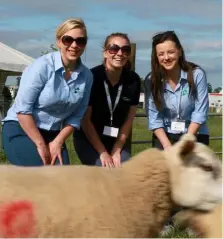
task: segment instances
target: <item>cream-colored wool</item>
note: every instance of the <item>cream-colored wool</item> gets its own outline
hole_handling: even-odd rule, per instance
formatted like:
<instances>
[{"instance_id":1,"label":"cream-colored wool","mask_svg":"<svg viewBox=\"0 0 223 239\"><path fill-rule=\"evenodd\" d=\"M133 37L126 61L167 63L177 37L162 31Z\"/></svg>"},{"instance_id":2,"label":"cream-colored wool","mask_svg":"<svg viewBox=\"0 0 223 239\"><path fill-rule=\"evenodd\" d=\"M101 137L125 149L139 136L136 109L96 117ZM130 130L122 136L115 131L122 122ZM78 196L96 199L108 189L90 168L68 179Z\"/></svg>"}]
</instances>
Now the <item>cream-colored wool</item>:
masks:
<instances>
[{"instance_id":1,"label":"cream-colored wool","mask_svg":"<svg viewBox=\"0 0 223 239\"><path fill-rule=\"evenodd\" d=\"M222 230L222 203L219 203L213 210L206 212L194 210L183 210L175 215L175 219L177 223L181 226L188 227L192 229L193 229L196 234L196 237L205 238L221 238L223 237Z\"/></svg>"},{"instance_id":2,"label":"cream-colored wool","mask_svg":"<svg viewBox=\"0 0 223 239\"><path fill-rule=\"evenodd\" d=\"M0 166L0 210L3 203L19 200L27 200L33 203L36 222L35 231L29 237L79 237L101 237L105 238L114 237L125 238L154 237L158 235L170 213L171 209L176 205L207 210L211 210L221 198L221 166L219 160L208 147L195 142L195 138L191 135L186 135L167 151L160 151L156 149L145 150L123 164L123 168L113 169L86 166L55 166L33 167ZM5 235L0 222L0 238ZM211 166L211 171L204 170L204 164Z\"/></svg>"}]
</instances>

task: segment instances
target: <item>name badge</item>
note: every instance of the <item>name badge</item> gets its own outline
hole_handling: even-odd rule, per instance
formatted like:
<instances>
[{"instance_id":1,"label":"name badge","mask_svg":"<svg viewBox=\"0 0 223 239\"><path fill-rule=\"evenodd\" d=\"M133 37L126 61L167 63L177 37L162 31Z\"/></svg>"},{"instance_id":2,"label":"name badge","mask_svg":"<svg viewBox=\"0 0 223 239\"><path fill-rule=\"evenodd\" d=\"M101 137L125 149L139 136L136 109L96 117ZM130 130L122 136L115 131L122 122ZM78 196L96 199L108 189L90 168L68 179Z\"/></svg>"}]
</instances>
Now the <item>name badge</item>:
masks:
<instances>
[{"instance_id":1,"label":"name badge","mask_svg":"<svg viewBox=\"0 0 223 239\"><path fill-rule=\"evenodd\" d=\"M171 124L171 130L175 131L184 132L185 130L185 121L172 121Z\"/></svg>"},{"instance_id":2,"label":"name badge","mask_svg":"<svg viewBox=\"0 0 223 239\"><path fill-rule=\"evenodd\" d=\"M117 137L118 135L119 129L114 127L105 126L104 129L103 134L109 136L113 137Z\"/></svg>"}]
</instances>

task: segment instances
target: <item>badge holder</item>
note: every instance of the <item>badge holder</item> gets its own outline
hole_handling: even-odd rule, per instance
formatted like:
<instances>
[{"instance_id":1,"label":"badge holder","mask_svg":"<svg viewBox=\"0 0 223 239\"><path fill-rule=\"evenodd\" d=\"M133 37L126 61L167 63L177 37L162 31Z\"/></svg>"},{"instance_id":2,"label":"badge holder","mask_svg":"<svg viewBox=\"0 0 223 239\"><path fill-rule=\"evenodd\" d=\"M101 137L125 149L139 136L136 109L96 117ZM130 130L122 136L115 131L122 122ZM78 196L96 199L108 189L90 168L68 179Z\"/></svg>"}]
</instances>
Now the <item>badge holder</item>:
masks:
<instances>
[{"instance_id":1,"label":"badge holder","mask_svg":"<svg viewBox=\"0 0 223 239\"><path fill-rule=\"evenodd\" d=\"M119 129L114 127L106 126L104 126L103 134L111 137L117 137L118 135Z\"/></svg>"},{"instance_id":2,"label":"badge holder","mask_svg":"<svg viewBox=\"0 0 223 239\"><path fill-rule=\"evenodd\" d=\"M184 120L175 120L177 121L172 121L171 124L171 130L175 131L179 131L181 133L185 131L185 126L186 124Z\"/></svg>"}]
</instances>

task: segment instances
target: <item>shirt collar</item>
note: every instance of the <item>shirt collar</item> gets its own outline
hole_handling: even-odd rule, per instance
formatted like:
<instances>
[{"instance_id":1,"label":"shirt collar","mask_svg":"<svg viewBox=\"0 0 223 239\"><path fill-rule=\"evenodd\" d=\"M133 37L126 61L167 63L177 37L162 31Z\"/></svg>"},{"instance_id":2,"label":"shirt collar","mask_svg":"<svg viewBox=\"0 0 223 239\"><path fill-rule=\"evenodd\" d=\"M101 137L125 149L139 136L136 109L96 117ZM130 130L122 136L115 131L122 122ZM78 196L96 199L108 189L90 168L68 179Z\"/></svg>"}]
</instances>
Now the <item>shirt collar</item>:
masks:
<instances>
[{"instance_id":1,"label":"shirt collar","mask_svg":"<svg viewBox=\"0 0 223 239\"><path fill-rule=\"evenodd\" d=\"M55 62L54 61L55 71L56 71L62 68L64 69L62 70L65 70L63 65L61 57L61 53L58 51L54 52L53 51L54 56ZM75 72L80 73L84 68L83 64L81 60L81 58L79 58L77 64L77 68L76 66Z\"/></svg>"},{"instance_id":2,"label":"shirt collar","mask_svg":"<svg viewBox=\"0 0 223 239\"><path fill-rule=\"evenodd\" d=\"M54 61L55 71L59 70L59 69L63 68L63 65L60 52L58 51L54 52L53 51L54 57Z\"/></svg>"},{"instance_id":3,"label":"shirt collar","mask_svg":"<svg viewBox=\"0 0 223 239\"><path fill-rule=\"evenodd\" d=\"M179 82L181 85L182 81L186 81L187 79L187 72L186 72L181 69L181 72ZM172 92L172 90L169 85L165 80L164 83L164 89L171 90Z\"/></svg>"},{"instance_id":4,"label":"shirt collar","mask_svg":"<svg viewBox=\"0 0 223 239\"><path fill-rule=\"evenodd\" d=\"M186 72L181 69L180 82L183 78L183 80L187 80L187 72Z\"/></svg>"}]
</instances>

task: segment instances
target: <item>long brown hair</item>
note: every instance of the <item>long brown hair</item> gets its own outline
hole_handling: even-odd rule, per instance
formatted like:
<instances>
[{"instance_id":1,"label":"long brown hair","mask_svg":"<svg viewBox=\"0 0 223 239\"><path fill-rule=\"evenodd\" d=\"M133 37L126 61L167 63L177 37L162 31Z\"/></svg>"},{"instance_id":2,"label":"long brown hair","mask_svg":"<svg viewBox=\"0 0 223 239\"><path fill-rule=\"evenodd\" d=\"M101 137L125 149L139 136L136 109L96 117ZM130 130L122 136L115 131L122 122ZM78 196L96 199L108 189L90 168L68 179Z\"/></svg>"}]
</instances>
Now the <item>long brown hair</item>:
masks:
<instances>
[{"instance_id":1,"label":"long brown hair","mask_svg":"<svg viewBox=\"0 0 223 239\"><path fill-rule=\"evenodd\" d=\"M166 76L165 71L161 65L159 64L157 56L156 47L158 44L162 43L167 40L169 40L175 43L177 48L180 50L182 54L179 58L179 64L182 70L186 72L187 72L187 81L189 85L189 93L192 97L196 98L197 96L197 91L196 86L194 82L193 75L193 70L196 68L201 68L201 67L194 63L186 61L185 54L182 46L177 36L174 31L168 31L157 34L153 37L152 42L151 66L150 83L149 87L154 100L154 102L158 110L162 110L163 106L163 80Z\"/></svg>"}]
</instances>

